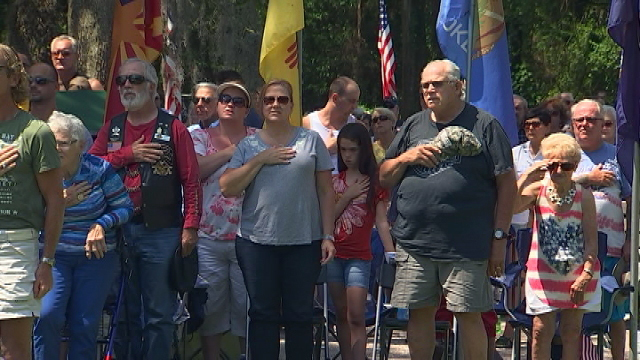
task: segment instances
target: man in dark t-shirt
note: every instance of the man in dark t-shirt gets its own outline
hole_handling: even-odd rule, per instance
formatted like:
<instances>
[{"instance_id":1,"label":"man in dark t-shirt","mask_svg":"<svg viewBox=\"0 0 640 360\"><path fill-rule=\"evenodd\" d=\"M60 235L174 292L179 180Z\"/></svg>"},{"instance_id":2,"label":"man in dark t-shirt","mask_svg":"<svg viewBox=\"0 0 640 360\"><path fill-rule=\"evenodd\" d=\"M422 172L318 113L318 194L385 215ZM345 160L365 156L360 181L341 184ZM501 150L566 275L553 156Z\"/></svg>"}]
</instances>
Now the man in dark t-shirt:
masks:
<instances>
[{"instance_id":1,"label":"man in dark t-shirt","mask_svg":"<svg viewBox=\"0 0 640 360\"><path fill-rule=\"evenodd\" d=\"M463 351L467 354L477 354L474 358L487 358L487 340L480 313L492 309L492 292L488 276L500 276L503 270L506 234L512 214L512 202L515 195L516 185L510 144L500 124L493 116L461 100L463 84L460 80L460 70L452 61L438 60L428 64L421 74L421 87L426 109L407 119L388 150L380 171L381 184L388 187L397 186L397 217L392 232L398 243L396 282L392 302L396 306L409 309L408 341L412 358L427 359L432 357L435 344L434 318L442 293L445 297L447 309L454 313L461 327ZM434 141L442 138L442 134L451 134L443 141Z\"/></svg>"}]
</instances>

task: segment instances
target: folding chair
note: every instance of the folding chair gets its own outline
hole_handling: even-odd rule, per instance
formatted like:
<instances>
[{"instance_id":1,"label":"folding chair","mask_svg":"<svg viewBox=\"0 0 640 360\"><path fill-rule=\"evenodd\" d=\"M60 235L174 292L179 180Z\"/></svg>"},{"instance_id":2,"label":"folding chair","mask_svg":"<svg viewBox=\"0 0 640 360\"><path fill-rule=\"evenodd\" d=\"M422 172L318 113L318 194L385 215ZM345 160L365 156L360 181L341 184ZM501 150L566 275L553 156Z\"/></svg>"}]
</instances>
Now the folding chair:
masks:
<instances>
[{"instance_id":1,"label":"folding chair","mask_svg":"<svg viewBox=\"0 0 640 360\"><path fill-rule=\"evenodd\" d=\"M324 355L324 360L330 360L329 349L329 320L330 316L328 304L327 270L325 265L323 265L316 283L316 289L320 288L320 291L317 291L316 294L320 293L322 299L321 303L318 302L316 297L316 303L314 309L313 323L314 331L314 350L312 360L320 360L323 353Z\"/></svg>"},{"instance_id":2,"label":"folding chair","mask_svg":"<svg viewBox=\"0 0 640 360\"><path fill-rule=\"evenodd\" d=\"M406 331L408 323L408 317L398 316L398 308L384 306L386 300L384 294L385 290L392 290L395 279L395 264L391 264L384 262L381 267L378 278L378 293L376 305L377 308L374 332L373 355L372 356L373 360L378 360L378 352L381 360L388 360L393 331L398 330L402 330ZM444 359L449 359L450 334L452 330L452 325L447 321L435 321L436 332L444 333L445 339Z\"/></svg>"}]
</instances>

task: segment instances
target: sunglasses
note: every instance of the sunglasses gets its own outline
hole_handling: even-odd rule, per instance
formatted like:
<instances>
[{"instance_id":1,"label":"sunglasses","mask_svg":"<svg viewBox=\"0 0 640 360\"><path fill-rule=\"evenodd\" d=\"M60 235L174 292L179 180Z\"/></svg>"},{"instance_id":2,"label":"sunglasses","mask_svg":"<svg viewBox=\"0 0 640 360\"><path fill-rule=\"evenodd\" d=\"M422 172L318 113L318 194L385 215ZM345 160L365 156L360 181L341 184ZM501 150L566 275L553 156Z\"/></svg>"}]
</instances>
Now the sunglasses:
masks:
<instances>
[{"instance_id":1,"label":"sunglasses","mask_svg":"<svg viewBox=\"0 0 640 360\"><path fill-rule=\"evenodd\" d=\"M375 124L376 123L379 121L384 121L389 120L389 117L385 115L380 115L382 116L378 116L372 117L371 122Z\"/></svg>"},{"instance_id":2,"label":"sunglasses","mask_svg":"<svg viewBox=\"0 0 640 360\"><path fill-rule=\"evenodd\" d=\"M29 82L30 84L45 85L49 83L53 83L54 81L55 80L44 77L40 76L34 76L36 77L31 77L29 78Z\"/></svg>"},{"instance_id":3,"label":"sunglasses","mask_svg":"<svg viewBox=\"0 0 640 360\"><path fill-rule=\"evenodd\" d=\"M573 163L567 162L553 162L551 163L550 163L546 166L548 171L552 172L556 171L559 167L564 171L572 171L576 169L577 165Z\"/></svg>"},{"instance_id":4,"label":"sunglasses","mask_svg":"<svg viewBox=\"0 0 640 360\"><path fill-rule=\"evenodd\" d=\"M287 105L291 99L287 96L265 96L264 95L263 100L264 105L271 105L275 103L277 100L277 103L283 105Z\"/></svg>"},{"instance_id":5,"label":"sunglasses","mask_svg":"<svg viewBox=\"0 0 640 360\"><path fill-rule=\"evenodd\" d=\"M246 107L246 99L242 97L232 97L231 95L225 94L221 94L218 98L218 102L223 104L224 105L231 103L236 107L240 107L242 108Z\"/></svg>"},{"instance_id":6,"label":"sunglasses","mask_svg":"<svg viewBox=\"0 0 640 360\"><path fill-rule=\"evenodd\" d=\"M441 88L444 84L448 83L452 83L454 81L446 80L442 80L440 81L429 81L421 83L421 85L422 89L426 90L431 86L433 86L435 88Z\"/></svg>"},{"instance_id":7,"label":"sunglasses","mask_svg":"<svg viewBox=\"0 0 640 360\"><path fill-rule=\"evenodd\" d=\"M78 140L73 139L75 140L65 141L56 141L56 146L59 147L64 148L68 147L73 144L77 142Z\"/></svg>"},{"instance_id":8,"label":"sunglasses","mask_svg":"<svg viewBox=\"0 0 640 360\"><path fill-rule=\"evenodd\" d=\"M610 121L606 121L603 123L603 127L608 128L613 127L614 123Z\"/></svg>"},{"instance_id":9,"label":"sunglasses","mask_svg":"<svg viewBox=\"0 0 640 360\"><path fill-rule=\"evenodd\" d=\"M118 86L124 86L128 80L130 84L134 85L138 85L143 83L148 80L142 75L136 74L132 74L128 75L120 75L115 78L115 81Z\"/></svg>"},{"instance_id":10,"label":"sunglasses","mask_svg":"<svg viewBox=\"0 0 640 360\"><path fill-rule=\"evenodd\" d=\"M574 118L571 120L575 123L582 123L586 121L587 122L590 124L593 124L599 120L602 120L602 118L594 117L582 117L580 118Z\"/></svg>"},{"instance_id":11,"label":"sunglasses","mask_svg":"<svg viewBox=\"0 0 640 360\"><path fill-rule=\"evenodd\" d=\"M193 97L192 100L193 104L197 105L201 100L204 104L210 104L213 100L213 98L211 97Z\"/></svg>"},{"instance_id":12,"label":"sunglasses","mask_svg":"<svg viewBox=\"0 0 640 360\"><path fill-rule=\"evenodd\" d=\"M535 129L539 128L542 124L542 122L540 121L533 121L531 122L524 122L523 127L526 128L530 127L534 129Z\"/></svg>"},{"instance_id":13,"label":"sunglasses","mask_svg":"<svg viewBox=\"0 0 640 360\"><path fill-rule=\"evenodd\" d=\"M67 49L60 49L62 50L57 50L51 51L51 55L54 56L61 56L65 57L69 56L73 53L71 50Z\"/></svg>"}]
</instances>

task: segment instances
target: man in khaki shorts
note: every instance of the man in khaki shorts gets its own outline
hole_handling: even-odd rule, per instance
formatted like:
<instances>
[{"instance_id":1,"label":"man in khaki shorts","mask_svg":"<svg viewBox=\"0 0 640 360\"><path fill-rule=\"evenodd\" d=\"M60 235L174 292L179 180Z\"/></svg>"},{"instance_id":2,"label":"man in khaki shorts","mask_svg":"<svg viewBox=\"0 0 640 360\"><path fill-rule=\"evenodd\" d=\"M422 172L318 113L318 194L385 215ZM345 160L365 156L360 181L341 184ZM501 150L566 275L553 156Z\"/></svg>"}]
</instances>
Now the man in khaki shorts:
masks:
<instances>
[{"instance_id":1,"label":"man in khaki shorts","mask_svg":"<svg viewBox=\"0 0 640 360\"><path fill-rule=\"evenodd\" d=\"M397 185L397 219L391 232L398 241L396 258L397 270L392 302L394 306L409 308L408 340L411 359L431 359L435 346L435 314L443 293L446 300L447 309L454 313L460 325L463 351L476 359L487 359L487 339L480 313L492 309L492 289L487 275L498 276L503 272L506 233L512 214L512 201L515 195L516 187L510 144L499 122L491 115L463 101L459 67L449 60L436 60L426 65L421 76L421 89L426 109L407 119L388 150L379 172L382 186L392 187Z\"/></svg>"}]
</instances>

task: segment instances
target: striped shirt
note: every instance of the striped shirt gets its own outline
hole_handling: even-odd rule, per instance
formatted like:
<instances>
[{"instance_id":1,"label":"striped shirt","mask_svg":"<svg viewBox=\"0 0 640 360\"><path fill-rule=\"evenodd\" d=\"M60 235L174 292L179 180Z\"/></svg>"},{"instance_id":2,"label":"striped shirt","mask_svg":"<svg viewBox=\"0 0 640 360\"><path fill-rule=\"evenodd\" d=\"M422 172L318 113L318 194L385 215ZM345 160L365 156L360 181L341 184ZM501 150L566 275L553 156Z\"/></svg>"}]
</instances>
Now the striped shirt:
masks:
<instances>
[{"instance_id":1,"label":"striped shirt","mask_svg":"<svg viewBox=\"0 0 640 360\"><path fill-rule=\"evenodd\" d=\"M600 267L598 261L593 265L594 279L587 284L584 294L584 303L575 305L570 299L570 289L575 280L582 274L584 263L584 240L582 224L582 209L583 189L579 184L575 184L576 192L570 210L559 212L553 209L547 197L549 179L547 177L540 189L534 209L534 217L533 235L527 267L525 291L526 293L528 313L536 315L557 309L591 308L592 298L599 289L599 273Z\"/></svg>"},{"instance_id":2,"label":"striped shirt","mask_svg":"<svg viewBox=\"0 0 640 360\"><path fill-rule=\"evenodd\" d=\"M84 252L84 247L89 230L93 224L100 224L104 229L108 251L116 248L116 234L115 229L128 221L133 216L133 205L119 176L108 162L98 157L85 153L81 157L80 165L77 172L70 180L64 180L64 189L74 184L85 182L91 185L91 191L83 201L65 209L64 219L62 231L56 251L71 252ZM42 246L43 237L41 236L40 241Z\"/></svg>"}]
</instances>

